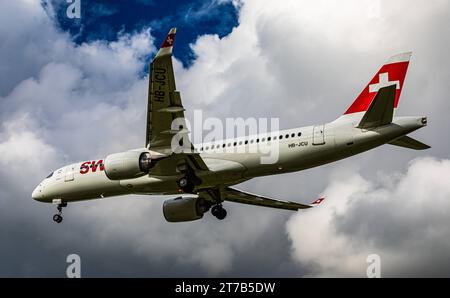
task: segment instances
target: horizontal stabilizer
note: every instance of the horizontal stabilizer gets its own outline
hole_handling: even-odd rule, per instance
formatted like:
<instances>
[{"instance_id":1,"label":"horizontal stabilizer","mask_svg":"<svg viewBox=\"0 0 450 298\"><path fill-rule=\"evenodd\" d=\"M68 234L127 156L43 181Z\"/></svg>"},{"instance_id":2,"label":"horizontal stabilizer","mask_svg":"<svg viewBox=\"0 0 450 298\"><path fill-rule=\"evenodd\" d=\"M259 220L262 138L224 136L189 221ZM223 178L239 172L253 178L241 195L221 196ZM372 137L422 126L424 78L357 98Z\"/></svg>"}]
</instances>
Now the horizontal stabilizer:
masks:
<instances>
[{"instance_id":1,"label":"horizontal stabilizer","mask_svg":"<svg viewBox=\"0 0 450 298\"><path fill-rule=\"evenodd\" d=\"M423 150L431 148L430 146L423 143L419 141L407 136L404 136L391 142L388 143L392 145L393 145L407 148L417 150Z\"/></svg>"},{"instance_id":2,"label":"horizontal stabilizer","mask_svg":"<svg viewBox=\"0 0 450 298\"><path fill-rule=\"evenodd\" d=\"M394 109L394 105L396 93L396 85L392 85L386 87L380 88L363 117L358 126L358 128L366 129L373 128L389 124L392 122Z\"/></svg>"}]
</instances>

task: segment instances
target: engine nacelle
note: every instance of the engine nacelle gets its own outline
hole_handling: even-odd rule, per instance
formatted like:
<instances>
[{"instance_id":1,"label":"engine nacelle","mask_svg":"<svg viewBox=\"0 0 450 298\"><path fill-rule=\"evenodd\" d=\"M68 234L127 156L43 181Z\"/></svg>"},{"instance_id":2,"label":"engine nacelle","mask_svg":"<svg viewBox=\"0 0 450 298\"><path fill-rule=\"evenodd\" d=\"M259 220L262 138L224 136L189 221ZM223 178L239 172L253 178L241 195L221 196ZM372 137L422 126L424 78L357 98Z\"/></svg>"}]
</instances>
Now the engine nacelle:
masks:
<instances>
[{"instance_id":1,"label":"engine nacelle","mask_svg":"<svg viewBox=\"0 0 450 298\"><path fill-rule=\"evenodd\" d=\"M125 152L113 154L107 156L104 163L105 173L109 179L114 180L120 180L136 178L144 175L148 174L152 166L153 166L152 159L150 152L140 151L129 151Z\"/></svg>"},{"instance_id":2,"label":"engine nacelle","mask_svg":"<svg viewBox=\"0 0 450 298\"><path fill-rule=\"evenodd\" d=\"M177 198L165 201L163 205L163 212L165 219L169 222L175 222L192 221L200 219L204 216L202 215L209 210L210 206L206 200L202 198L196 197L177 197Z\"/></svg>"}]
</instances>

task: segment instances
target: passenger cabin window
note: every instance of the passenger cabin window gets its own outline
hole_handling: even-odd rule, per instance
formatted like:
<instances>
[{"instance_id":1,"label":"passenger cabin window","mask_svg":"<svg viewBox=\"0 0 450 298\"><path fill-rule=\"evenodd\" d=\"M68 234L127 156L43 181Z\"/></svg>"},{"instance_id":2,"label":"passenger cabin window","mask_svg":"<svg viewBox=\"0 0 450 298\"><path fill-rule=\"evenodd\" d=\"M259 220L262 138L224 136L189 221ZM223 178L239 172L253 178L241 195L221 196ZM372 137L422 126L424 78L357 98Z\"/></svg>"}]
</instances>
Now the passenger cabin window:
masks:
<instances>
[{"instance_id":1,"label":"passenger cabin window","mask_svg":"<svg viewBox=\"0 0 450 298\"><path fill-rule=\"evenodd\" d=\"M261 138L263 139L260 141L264 142L265 140L265 138Z\"/></svg>"},{"instance_id":2,"label":"passenger cabin window","mask_svg":"<svg viewBox=\"0 0 450 298\"><path fill-rule=\"evenodd\" d=\"M299 138L302 134L300 131L298 134L298 136Z\"/></svg>"},{"instance_id":3,"label":"passenger cabin window","mask_svg":"<svg viewBox=\"0 0 450 298\"><path fill-rule=\"evenodd\" d=\"M280 140L284 138L283 137L281 134L279 137Z\"/></svg>"},{"instance_id":4,"label":"passenger cabin window","mask_svg":"<svg viewBox=\"0 0 450 298\"><path fill-rule=\"evenodd\" d=\"M270 142L271 141L271 137L267 137L269 138L266 140Z\"/></svg>"},{"instance_id":5,"label":"passenger cabin window","mask_svg":"<svg viewBox=\"0 0 450 298\"><path fill-rule=\"evenodd\" d=\"M245 145L249 144L248 143L248 140L245 140Z\"/></svg>"},{"instance_id":6,"label":"passenger cabin window","mask_svg":"<svg viewBox=\"0 0 450 298\"><path fill-rule=\"evenodd\" d=\"M285 138L289 138L289 134L286 134Z\"/></svg>"}]
</instances>

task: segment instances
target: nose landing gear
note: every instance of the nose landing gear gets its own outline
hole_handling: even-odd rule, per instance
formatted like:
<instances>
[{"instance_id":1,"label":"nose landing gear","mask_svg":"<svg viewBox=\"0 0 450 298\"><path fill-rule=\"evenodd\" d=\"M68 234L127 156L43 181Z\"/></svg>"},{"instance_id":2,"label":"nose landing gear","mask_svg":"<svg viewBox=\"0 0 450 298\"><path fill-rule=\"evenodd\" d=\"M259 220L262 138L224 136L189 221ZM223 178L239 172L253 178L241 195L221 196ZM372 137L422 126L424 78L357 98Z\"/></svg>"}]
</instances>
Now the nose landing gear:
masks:
<instances>
[{"instance_id":1,"label":"nose landing gear","mask_svg":"<svg viewBox=\"0 0 450 298\"><path fill-rule=\"evenodd\" d=\"M57 206L58 213L53 216L53 221L55 221L57 223L61 223L63 219L62 214L62 208L67 206L67 203L63 202L59 202Z\"/></svg>"},{"instance_id":2,"label":"nose landing gear","mask_svg":"<svg viewBox=\"0 0 450 298\"><path fill-rule=\"evenodd\" d=\"M59 214L55 214L53 217L53 221L55 221L57 223L61 223L63 219L63 217Z\"/></svg>"},{"instance_id":3,"label":"nose landing gear","mask_svg":"<svg viewBox=\"0 0 450 298\"><path fill-rule=\"evenodd\" d=\"M221 204L216 204L218 205L214 205L211 210L211 214L217 218L217 219L222 220L226 217L227 213L227 212L223 207Z\"/></svg>"}]
</instances>

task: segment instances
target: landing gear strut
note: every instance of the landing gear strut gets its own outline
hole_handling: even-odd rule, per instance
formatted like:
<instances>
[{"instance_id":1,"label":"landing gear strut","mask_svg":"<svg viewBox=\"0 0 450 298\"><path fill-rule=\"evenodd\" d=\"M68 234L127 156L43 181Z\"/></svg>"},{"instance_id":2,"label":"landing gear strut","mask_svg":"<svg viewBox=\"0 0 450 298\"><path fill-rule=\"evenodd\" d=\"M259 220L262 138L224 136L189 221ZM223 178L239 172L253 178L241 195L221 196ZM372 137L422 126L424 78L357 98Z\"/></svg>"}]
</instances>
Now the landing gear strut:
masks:
<instances>
[{"instance_id":1,"label":"landing gear strut","mask_svg":"<svg viewBox=\"0 0 450 298\"><path fill-rule=\"evenodd\" d=\"M63 203L59 203L57 206L58 213L53 216L53 221L55 221L57 223L61 223L63 219L62 214L62 208L67 206L67 203L61 202Z\"/></svg>"},{"instance_id":2,"label":"landing gear strut","mask_svg":"<svg viewBox=\"0 0 450 298\"><path fill-rule=\"evenodd\" d=\"M214 205L211 210L211 214L217 218L217 219L222 220L226 217L227 213L227 211L223 208L221 204L216 204L218 205Z\"/></svg>"}]
</instances>

